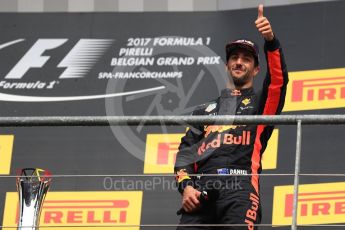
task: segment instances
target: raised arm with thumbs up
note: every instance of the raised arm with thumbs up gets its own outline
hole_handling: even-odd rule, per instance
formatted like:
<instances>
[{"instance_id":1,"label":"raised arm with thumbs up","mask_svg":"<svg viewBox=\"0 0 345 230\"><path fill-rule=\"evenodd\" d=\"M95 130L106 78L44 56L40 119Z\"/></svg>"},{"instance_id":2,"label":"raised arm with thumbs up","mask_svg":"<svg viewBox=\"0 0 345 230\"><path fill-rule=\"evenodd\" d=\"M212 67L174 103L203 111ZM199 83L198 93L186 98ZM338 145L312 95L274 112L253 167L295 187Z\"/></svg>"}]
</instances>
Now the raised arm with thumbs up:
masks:
<instances>
[{"instance_id":1,"label":"raised arm with thumbs up","mask_svg":"<svg viewBox=\"0 0 345 230\"><path fill-rule=\"evenodd\" d=\"M258 16L256 21L255 22L257 28L260 33L261 33L265 40L270 41L272 41L274 37L273 31L269 21L265 16L264 18L263 10L263 6L261 3L258 8Z\"/></svg>"}]
</instances>

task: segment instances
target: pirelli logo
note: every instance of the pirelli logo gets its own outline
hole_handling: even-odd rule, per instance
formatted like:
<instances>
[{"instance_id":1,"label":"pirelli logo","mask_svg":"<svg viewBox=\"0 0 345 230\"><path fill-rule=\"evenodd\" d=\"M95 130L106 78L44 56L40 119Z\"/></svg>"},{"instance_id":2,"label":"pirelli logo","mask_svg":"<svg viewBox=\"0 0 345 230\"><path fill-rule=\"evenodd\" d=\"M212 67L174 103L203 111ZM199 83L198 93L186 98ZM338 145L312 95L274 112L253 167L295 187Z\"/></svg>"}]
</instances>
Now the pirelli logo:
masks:
<instances>
[{"instance_id":1,"label":"pirelli logo","mask_svg":"<svg viewBox=\"0 0 345 230\"><path fill-rule=\"evenodd\" d=\"M132 230L139 229L139 227L124 227L127 225L139 225L140 223L142 196L142 192L136 191L132 191L128 192L48 192L46 199L44 203L40 220L40 226L45 228L43 229L55 229L58 227L68 230L81 229L94 229L98 226L100 227L113 225L118 229L128 229ZM18 214L18 195L15 191L6 193L6 198L4 214L3 226L17 226ZM87 226L93 226L93 228L87 228ZM2 228L6 230L11 228ZM119 228L115 226L119 224Z\"/></svg>"},{"instance_id":2,"label":"pirelli logo","mask_svg":"<svg viewBox=\"0 0 345 230\"><path fill-rule=\"evenodd\" d=\"M311 71L291 72L289 74L290 81L287 88L286 103L285 101L284 111L314 110L319 109L328 109L345 107L345 68L338 68L337 69L315 70Z\"/></svg>"},{"instance_id":3,"label":"pirelli logo","mask_svg":"<svg viewBox=\"0 0 345 230\"><path fill-rule=\"evenodd\" d=\"M300 224L320 224L343 223L345 222L345 182L341 182L339 183L330 183L316 184L300 185L298 198L297 223ZM293 201L293 186L276 186L274 190L274 197L273 210L272 225L290 225L292 221Z\"/></svg>"},{"instance_id":4,"label":"pirelli logo","mask_svg":"<svg viewBox=\"0 0 345 230\"><path fill-rule=\"evenodd\" d=\"M182 133L177 134L147 134L145 156L144 173L148 174L153 173L173 173L173 168L175 163L177 151L182 137L186 134ZM276 169L277 165L278 139L279 133L278 129L275 129L271 137L266 150L263 156L263 162L262 160L263 169Z\"/></svg>"},{"instance_id":5,"label":"pirelli logo","mask_svg":"<svg viewBox=\"0 0 345 230\"><path fill-rule=\"evenodd\" d=\"M14 135L0 135L0 175L7 175L10 173L10 169L12 156L13 145L14 139Z\"/></svg>"},{"instance_id":6,"label":"pirelli logo","mask_svg":"<svg viewBox=\"0 0 345 230\"><path fill-rule=\"evenodd\" d=\"M144 173L173 173L173 169L178 149L181 139L185 135L182 133L177 134L148 134L146 139L145 160L144 169Z\"/></svg>"}]
</instances>

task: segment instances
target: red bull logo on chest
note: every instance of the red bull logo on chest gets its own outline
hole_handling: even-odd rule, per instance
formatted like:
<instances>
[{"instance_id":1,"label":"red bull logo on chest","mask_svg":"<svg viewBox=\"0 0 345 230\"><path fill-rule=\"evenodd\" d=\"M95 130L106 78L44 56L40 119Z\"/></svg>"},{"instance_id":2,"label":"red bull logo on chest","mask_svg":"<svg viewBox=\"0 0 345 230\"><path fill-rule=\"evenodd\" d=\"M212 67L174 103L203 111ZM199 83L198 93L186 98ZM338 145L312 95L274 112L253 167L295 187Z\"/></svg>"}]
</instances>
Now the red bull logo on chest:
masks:
<instances>
[{"instance_id":1,"label":"red bull logo on chest","mask_svg":"<svg viewBox=\"0 0 345 230\"><path fill-rule=\"evenodd\" d=\"M231 134L227 133L221 133L216 136L216 138L209 142L208 143L204 142L201 145L198 149L198 155L202 155L205 151L211 148L218 148L222 145L250 145L250 141L251 133L250 131L244 131L243 130L242 135Z\"/></svg>"}]
</instances>

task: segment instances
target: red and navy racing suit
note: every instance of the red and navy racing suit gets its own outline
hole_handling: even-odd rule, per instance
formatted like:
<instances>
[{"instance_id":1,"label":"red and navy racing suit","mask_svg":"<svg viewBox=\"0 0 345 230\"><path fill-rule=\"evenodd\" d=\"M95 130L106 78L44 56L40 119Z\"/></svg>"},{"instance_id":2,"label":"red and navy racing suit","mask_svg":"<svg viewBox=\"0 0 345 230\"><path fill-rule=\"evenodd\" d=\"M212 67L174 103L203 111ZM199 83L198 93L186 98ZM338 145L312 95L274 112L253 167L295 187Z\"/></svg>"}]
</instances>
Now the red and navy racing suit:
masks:
<instances>
[{"instance_id":1,"label":"red and navy racing suit","mask_svg":"<svg viewBox=\"0 0 345 230\"><path fill-rule=\"evenodd\" d=\"M192 213L183 213L180 224L242 224L242 227L234 227L226 229L256 229L253 225L261 222L261 214L259 190L259 176L261 169L261 158L273 130L273 126L265 125L233 125L200 125L189 129L181 141L176 159L175 170L179 190L181 194L187 185L191 185L200 190L218 189L220 193L216 201L204 205L198 210ZM219 97L215 100L197 107L191 115L271 115L280 114L283 108L288 80L288 74L279 40L275 39L269 42L265 41L265 54L267 62L267 73L260 93L255 93L253 88L237 90L224 89ZM212 177L208 177L207 174L231 174L240 176L218 176L220 184L214 183L216 179ZM199 178L189 176L189 174L205 174ZM240 180L236 182L238 186L234 186L233 179Z\"/></svg>"}]
</instances>

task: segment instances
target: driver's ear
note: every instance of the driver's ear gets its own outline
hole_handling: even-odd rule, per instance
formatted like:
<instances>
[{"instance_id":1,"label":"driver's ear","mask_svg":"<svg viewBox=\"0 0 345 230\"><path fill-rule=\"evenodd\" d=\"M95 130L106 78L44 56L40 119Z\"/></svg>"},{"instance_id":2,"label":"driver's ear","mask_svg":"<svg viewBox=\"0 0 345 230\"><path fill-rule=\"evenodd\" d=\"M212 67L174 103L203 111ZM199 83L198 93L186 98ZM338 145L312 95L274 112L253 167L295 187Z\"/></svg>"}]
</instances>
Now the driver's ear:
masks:
<instances>
[{"instance_id":1,"label":"driver's ear","mask_svg":"<svg viewBox=\"0 0 345 230\"><path fill-rule=\"evenodd\" d=\"M260 71L260 66L256 66L254 69L254 76L256 76Z\"/></svg>"}]
</instances>

